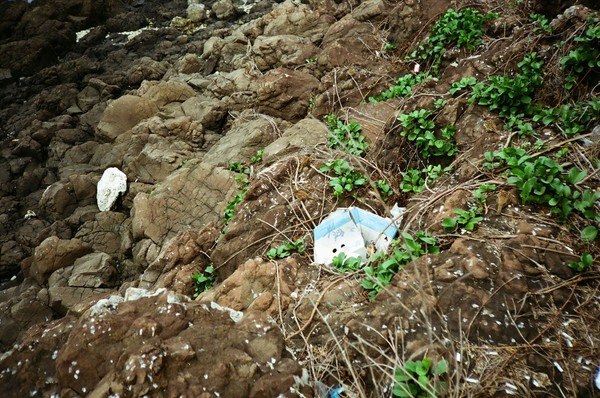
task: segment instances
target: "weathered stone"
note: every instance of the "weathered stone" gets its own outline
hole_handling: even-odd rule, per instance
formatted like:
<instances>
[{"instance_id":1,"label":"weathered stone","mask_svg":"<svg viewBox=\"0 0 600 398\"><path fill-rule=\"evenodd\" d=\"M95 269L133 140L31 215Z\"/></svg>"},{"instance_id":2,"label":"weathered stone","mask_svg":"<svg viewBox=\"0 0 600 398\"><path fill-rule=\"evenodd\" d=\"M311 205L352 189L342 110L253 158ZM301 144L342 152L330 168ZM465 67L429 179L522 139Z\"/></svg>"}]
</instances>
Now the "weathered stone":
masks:
<instances>
[{"instance_id":1,"label":"weathered stone","mask_svg":"<svg viewBox=\"0 0 600 398\"><path fill-rule=\"evenodd\" d=\"M267 161L277 156L283 155L290 151L305 147L311 147L319 143L325 142L328 130L326 125L318 120L313 118L307 118L300 121L284 131L282 135L276 140L264 148L263 159Z\"/></svg>"},{"instance_id":2,"label":"weathered stone","mask_svg":"<svg viewBox=\"0 0 600 398\"><path fill-rule=\"evenodd\" d=\"M240 311L251 310L261 311L269 315L274 316L280 308L286 308L291 302L291 295L299 266L294 259L290 258L277 262L265 262L260 257L241 264L234 273L226 279L216 288L199 296L200 302L215 301L221 305Z\"/></svg>"},{"instance_id":3,"label":"weathered stone","mask_svg":"<svg viewBox=\"0 0 600 398\"><path fill-rule=\"evenodd\" d=\"M40 200L40 207L46 211L53 219L66 217L70 215L77 206L77 199L71 183L67 181L59 181L46 188Z\"/></svg>"},{"instance_id":4,"label":"weathered stone","mask_svg":"<svg viewBox=\"0 0 600 398\"><path fill-rule=\"evenodd\" d=\"M315 12L306 8L289 7L274 11L275 17L264 27L264 35L268 36L285 35L291 35L305 37L309 39L314 43L320 42L327 30L336 20L333 16L327 13L323 13Z\"/></svg>"},{"instance_id":5,"label":"weathered stone","mask_svg":"<svg viewBox=\"0 0 600 398\"><path fill-rule=\"evenodd\" d=\"M94 220L85 222L78 230L75 237L89 244L94 250L106 253L119 259L123 259L133 245L131 229L131 222L125 214L121 213L107 211L96 213Z\"/></svg>"},{"instance_id":6,"label":"weathered stone","mask_svg":"<svg viewBox=\"0 0 600 398\"><path fill-rule=\"evenodd\" d=\"M244 121L244 116L240 117L226 135L217 142L207 153L202 160L205 163L210 164L215 166L228 167L230 162L242 159L249 159L256 154L257 150L262 149L277 138L276 121L262 115L253 115L254 120Z\"/></svg>"},{"instance_id":7,"label":"weathered stone","mask_svg":"<svg viewBox=\"0 0 600 398\"><path fill-rule=\"evenodd\" d=\"M193 147L189 144L180 140L168 139L161 139L153 134L148 137L148 142L141 151L137 150L129 151L125 157L123 163L123 167L126 172L136 180L140 182L154 184L162 181L193 156Z\"/></svg>"},{"instance_id":8,"label":"weathered stone","mask_svg":"<svg viewBox=\"0 0 600 398\"><path fill-rule=\"evenodd\" d=\"M221 217L226 204L236 190L234 182L229 171L201 163L180 170L169 177L151 194L140 193L135 198L132 213L132 226L135 239L150 238L154 243L161 244L167 238L175 236L177 232L192 228L201 228L209 222L217 222Z\"/></svg>"},{"instance_id":9,"label":"weathered stone","mask_svg":"<svg viewBox=\"0 0 600 398\"><path fill-rule=\"evenodd\" d=\"M77 94L77 104L82 111L86 112L92 109L100 100L100 94L98 90L91 86L87 86Z\"/></svg>"},{"instance_id":10,"label":"weathered stone","mask_svg":"<svg viewBox=\"0 0 600 398\"><path fill-rule=\"evenodd\" d=\"M263 71L278 67L283 67L292 68L306 63L306 61L316 56L319 50L309 39L291 35L280 35L278 36L260 36L256 38L252 49L255 56L255 61L258 68Z\"/></svg>"},{"instance_id":11,"label":"weathered stone","mask_svg":"<svg viewBox=\"0 0 600 398\"><path fill-rule=\"evenodd\" d=\"M127 72L127 76L130 84L135 85L139 84L145 80L160 80L167 70L167 63L154 60L148 57L141 57L140 59L135 61L134 65L131 66Z\"/></svg>"},{"instance_id":12,"label":"weathered stone","mask_svg":"<svg viewBox=\"0 0 600 398\"><path fill-rule=\"evenodd\" d=\"M225 102L220 100L201 97L193 97L185 101L181 106L185 114L185 115L190 117L194 120L199 121L207 129L217 128L222 124L227 112L227 106Z\"/></svg>"},{"instance_id":13,"label":"weathered stone","mask_svg":"<svg viewBox=\"0 0 600 398\"><path fill-rule=\"evenodd\" d=\"M72 272L67 284L72 287L110 287L114 286L115 280L117 273L114 261L111 256L105 253L98 252L88 254L79 258L74 262Z\"/></svg>"},{"instance_id":14,"label":"weathered stone","mask_svg":"<svg viewBox=\"0 0 600 398\"><path fill-rule=\"evenodd\" d=\"M32 385L27 379L34 368L44 375L44 382L50 378L52 384L38 386L45 391L53 388L89 396L106 395L110 392L130 390L135 397L153 391L171 391L178 395L202 397L206 391L233 398L247 397L255 382L273 369L274 363L282 378L298 373L300 368L284 360L283 337L280 331L264 314L253 312L234 322L231 310L220 306L188 302L185 297L170 292L156 293L139 290L135 296L128 289L125 298L118 296L106 296L94 305L85 304L61 320L30 330L24 341L0 361L0 367L17 369L10 379L0 374L0 384L4 393L14 397L28 392ZM16 366L26 355L30 359Z\"/></svg>"},{"instance_id":15,"label":"weathered stone","mask_svg":"<svg viewBox=\"0 0 600 398\"><path fill-rule=\"evenodd\" d=\"M178 233L176 237L166 244L150 265L144 272L140 279L139 287L146 288L166 287L171 290L175 290L188 295L192 294L193 290L185 292L183 291L192 287L189 278L183 282L186 286L182 289L172 289L173 279L180 279L176 275L172 275L169 282L161 282L162 279L172 270L181 265L187 265L193 263L200 264L206 264L208 259L206 254L219 236L219 231L213 223L204 228L199 233L194 231L186 231ZM149 243L146 253L153 257L153 252L148 253L148 250L152 251L156 251L157 246ZM202 270L198 269L193 274L200 272Z\"/></svg>"},{"instance_id":16,"label":"weathered stone","mask_svg":"<svg viewBox=\"0 0 600 398\"><path fill-rule=\"evenodd\" d=\"M215 15L219 19L230 19L236 15L236 10L231 0L218 0L213 4L211 8Z\"/></svg>"},{"instance_id":17,"label":"weathered stone","mask_svg":"<svg viewBox=\"0 0 600 398\"><path fill-rule=\"evenodd\" d=\"M171 102L183 102L196 95L196 92L186 83L174 80L169 81L149 82L148 81L144 82L138 90L138 95L153 103L159 108Z\"/></svg>"},{"instance_id":18,"label":"weathered stone","mask_svg":"<svg viewBox=\"0 0 600 398\"><path fill-rule=\"evenodd\" d=\"M150 117L155 114L158 110L157 106L147 99L132 95L125 95L110 103L105 110L96 130L96 134L100 139L108 141L113 141L121 134L130 129L142 120Z\"/></svg>"},{"instance_id":19,"label":"weathered stone","mask_svg":"<svg viewBox=\"0 0 600 398\"><path fill-rule=\"evenodd\" d=\"M365 35L358 37L344 37L333 41L327 45L319 55L317 60L318 64L331 68L350 65L367 65L371 63L374 55L372 49L378 47L378 37L371 35Z\"/></svg>"},{"instance_id":20,"label":"weathered stone","mask_svg":"<svg viewBox=\"0 0 600 398\"><path fill-rule=\"evenodd\" d=\"M35 250L34 255L34 259L31 270L31 274L37 279L39 283L44 283L53 271L58 269L72 265L76 259L90 252L91 248L88 244L78 239L64 240L54 236L44 240Z\"/></svg>"},{"instance_id":21,"label":"weathered stone","mask_svg":"<svg viewBox=\"0 0 600 398\"><path fill-rule=\"evenodd\" d=\"M307 114L309 100L313 91L317 89L319 83L316 78L306 73L282 68L278 68L268 72L258 80L256 84L257 106L257 111L289 121L297 121Z\"/></svg>"}]
</instances>

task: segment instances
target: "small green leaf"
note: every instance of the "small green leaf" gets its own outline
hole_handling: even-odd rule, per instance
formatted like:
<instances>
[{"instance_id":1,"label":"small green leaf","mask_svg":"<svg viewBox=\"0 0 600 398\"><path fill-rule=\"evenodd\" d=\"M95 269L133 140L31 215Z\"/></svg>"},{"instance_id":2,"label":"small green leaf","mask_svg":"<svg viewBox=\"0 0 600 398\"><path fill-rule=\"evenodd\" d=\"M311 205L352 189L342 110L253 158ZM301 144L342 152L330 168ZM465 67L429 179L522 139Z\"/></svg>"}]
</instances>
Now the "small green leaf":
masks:
<instances>
[{"instance_id":1,"label":"small green leaf","mask_svg":"<svg viewBox=\"0 0 600 398\"><path fill-rule=\"evenodd\" d=\"M591 242L596 239L598 233L598 229L594 226L591 225L586 227L581 231L581 237L584 241L589 242Z\"/></svg>"}]
</instances>

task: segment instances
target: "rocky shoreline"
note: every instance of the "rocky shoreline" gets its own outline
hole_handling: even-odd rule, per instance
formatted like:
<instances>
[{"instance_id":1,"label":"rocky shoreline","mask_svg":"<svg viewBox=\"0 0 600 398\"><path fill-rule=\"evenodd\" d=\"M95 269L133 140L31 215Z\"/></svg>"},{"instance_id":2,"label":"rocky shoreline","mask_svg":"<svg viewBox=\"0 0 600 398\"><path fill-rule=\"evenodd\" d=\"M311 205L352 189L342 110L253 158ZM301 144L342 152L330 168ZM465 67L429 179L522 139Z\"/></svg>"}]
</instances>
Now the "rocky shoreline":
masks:
<instances>
[{"instance_id":1,"label":"rocky shoreline","mask_svg":"<svg viewBox=\"0 0 600 398\"><path fill-rule=\"evenodd\" d=\"M392 396L395 364L424 356L450 360L452 396L558 395L593 396L600 334L596 263L583 275L566 266L581 249L598 254L597 239L584 247L577 241L580 219L559 226L545 211L525 206L514 187L481 170L483 155L524 137L502 130L502 114L448 91L464 77L487 78L501 71L516 70L524 55L536 50L548 65L535 101L547 104L563 103L560 40L570 43L596 13L593 2L526 2L523 9L493 2L351 0L269 1L41 0L29 3L4 0L0 5L0 251L0 390L4 396L177 397L329 397L326 387L342 387L346 397ZM412 233L423 230L438 237L441 254L423 256L407 264L372 301L364 291L360 273L342 274L330 266L312 264L312 230L336 208L355 205L385 216L395 202L408 207L401 230ZM403 57L425 39L434 21L451 7L499 14L485 25L485 42L477 47L446 52L439 76L422 81L410 97L368 101L393 86L399 77L419 70ZM440 158L439 164L453 168L446 178L413 196L399 189L401 177L420 155L400 133L398 115L429 107L437 99L444 100L434 123L455 126L457 154ZM486 196L484 221L476 232L446 232L442 221L471 201L474 188L495 183L499 188ZM345 156L373 181L357 195L333 196L324 164ZM328 146L329 114L358 123L369 146L363 160ZM113 166L127 174L127 191L108 212L97 209L97 185L104 171ZM571 95L585 101L597 99L597 71L593 70ZM282 259L265 254L283 242L306 242L307 250ZM524 16L525 9L548 16L554 33L547 36ZM213 288L201 292L193 278L215 268ZM540 126L550 147L562 141L559 128ZM386 180L394 186L388 200L374 183ZM590 177L580 183L598 190L592 155ZM597 114L584 125L586 138L598 123Z\"/></svg>"}]
</instances>

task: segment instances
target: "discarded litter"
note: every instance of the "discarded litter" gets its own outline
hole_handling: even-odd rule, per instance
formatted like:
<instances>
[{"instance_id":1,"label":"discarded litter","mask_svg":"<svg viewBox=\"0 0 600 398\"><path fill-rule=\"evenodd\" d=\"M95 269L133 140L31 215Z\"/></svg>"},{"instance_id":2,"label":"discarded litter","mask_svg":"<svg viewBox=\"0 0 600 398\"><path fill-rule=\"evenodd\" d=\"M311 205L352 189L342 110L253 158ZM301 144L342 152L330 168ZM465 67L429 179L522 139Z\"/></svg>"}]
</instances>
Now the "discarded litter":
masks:
<instances>
[{"instance_id":1,"label":"discarded litter","mask_svg":"<svg viewBox=\"0 0 600 398\"><path fill-rule=\"evenodd\" d=\"M109 211L116 201L119 195L127 190L127 176L117 168L112 167L105 170L97 186L97 204L100 211Z\"/></svg>"},{"instance_id":2,"label":"discarded litter","mask_svg":"<svg viewBox=\"0 0 600 398\"><path fill-rule=\"evenodd\" d=\"M337 209L320 223L314 230L314 262L321 264L331 264L334 257L342 252L348 257L360 257L364 262L368 257L369 249L386 251L394 238L399 233L393 219L384 218L370 212L354 207ZM398 218L399 214L393 218Z\"/></svg>"}]
</instances>

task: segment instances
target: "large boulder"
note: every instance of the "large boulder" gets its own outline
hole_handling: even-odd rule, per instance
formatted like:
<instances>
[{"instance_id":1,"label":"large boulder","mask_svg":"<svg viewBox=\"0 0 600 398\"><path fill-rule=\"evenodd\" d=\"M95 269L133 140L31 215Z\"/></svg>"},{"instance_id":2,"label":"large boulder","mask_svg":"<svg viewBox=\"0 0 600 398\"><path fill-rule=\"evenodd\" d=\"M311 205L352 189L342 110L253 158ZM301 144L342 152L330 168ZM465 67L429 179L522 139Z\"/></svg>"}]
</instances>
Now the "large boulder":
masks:
<instances>
[{"instance_id":1,"label":"large boulder","mask_svg":"<svg viewBox=\"0 0 600 398\"><path fill-rule=\"evenodd\" d=\"M80 257L92 251L91 246L79 239L61 239L55 236L51 236L43 241L34 251L34 256L30 271L30 274L36 278L39 283L44 283L52 272L71 265Z\"/></svg>"},{"instance_id":2,"label":"large boulder","mask_svg":"<svg viewBox=\"0 0 600 398\"><path fill-rule=\"evenodd\" d=\"M0 360L0 368L15 370L11 373L0 372L0 388L7 397L27 396L33 387L44 396L55 394L63 396L108 396L112 394L139 396L163 392L168 395L204 397L208 394L233 398L275 396L287 393L294 383L294 376L300 375L301 369L284 351L284 338L279 328L261 311L250 311L245 314L213 303L204 304L191 302L185 297L163 290L154 292L129 288L123 297L119 295L106 296L95 303L80 304L68 315L60 320L31 329L22 342Z\"/></svg>"},{"instance_id":3,"label":"large boulder","mask_svg":"<svg viewBox=\"0 0 600 398\"><path fill-rule=\"evenodd\" d=\"M303 72L282 68L277 68L268 72L256 81L256 103L257 111L272 116L291 121L298 121L306 115L308 108L310 98L319 85L319 81L313 76Z\"/></svg>"},{"instance_id":4,"label":"large boulder","mask_svg":"<svg viewBox=\"0 0 600 398\"><path fill-rule=\"evenodd\" d=\"M307 38L291 35L280 35L276 36L260 36L256 38L253 47L253 51L256 64L259 69L263 71L278 67L284 67L291 68L304 64L318 53L319 49Z\"/></svg>"},{"instance_id":5,"label":"large boulder","mask_svg":"<svg viewBox=\"0 0 600 398\"><path fill-rule=\"evenodd\" d=\"M125 95L110 103L105 110L96 130L96 134L99 139L106 141L113 141L121 134L129 130L142 120L146 119L158 112L158 107L151 101L145 98L133 95Z\"/></svg>"},{"instance_id":6,"label":"large boulder","mask_svg":"<svg viewBox=\"0 0 600 398\"><path fill-rule=\"evenodd\" d=\"M76 233L75 238L79 239L89 244L94 250L106 253L119 259L124 259L133 245L131 229L131 221L125 214L116 212L107 211L107 212L97 212L94 219L83 223Z\"/></svg>"},{"instance_id":7,"label":"large boulder","mask_svg":"<svg viewBox=\"0 0 600 398\"><path fill-rule=\"evenodd\" d=\"M272 118L261 115L253 115L253 120L246 121L243 116L238 119L235 124L207 153L202 160L205 163L217 166L228 167L231 161L246 161L256 154L257 150L262 149L277 138L277 126L276 121Z\"/></svg>"},{"instance_id":8,"label":"large boulder","mask_svg":"<svg viewBox=\"0 0 600 398\"><path fill-rule=\"evenodd\" d=\"M203 163L191 164L175 173L162 183L151 193L140 193L135 197L132 212L132 223L133 233L136 240L147 238L160 245L167 238L172 238L180 231L192 228L200 229L210 222L219 222L227 202L233 195L236 188L231 174L228 170Z\"/></svg>"}]
</instances>

